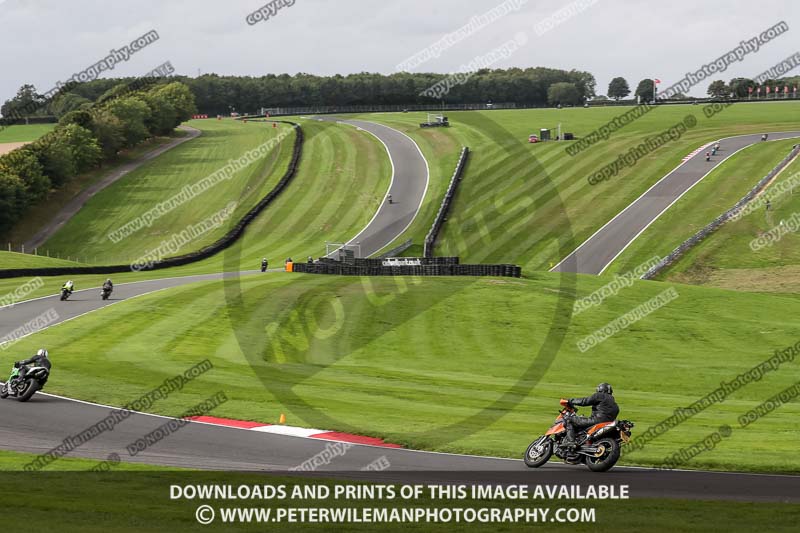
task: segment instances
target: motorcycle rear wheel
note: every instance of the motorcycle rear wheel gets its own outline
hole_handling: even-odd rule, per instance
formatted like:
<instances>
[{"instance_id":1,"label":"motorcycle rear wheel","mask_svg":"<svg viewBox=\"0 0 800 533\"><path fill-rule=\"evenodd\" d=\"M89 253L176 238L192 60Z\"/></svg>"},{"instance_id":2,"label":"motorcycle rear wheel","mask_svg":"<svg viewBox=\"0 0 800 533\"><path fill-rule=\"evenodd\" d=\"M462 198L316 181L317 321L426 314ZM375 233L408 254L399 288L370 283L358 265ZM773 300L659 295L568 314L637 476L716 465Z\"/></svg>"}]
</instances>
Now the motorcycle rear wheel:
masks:
<instances>
[{"instance_id":1,"label":"motorcycle rear wheel","mask_svg":"<svg viewBox=\"0 0 800 533\"><path fill-rule=\"evenodd\" d=\"M543 448L540 453L535 449L540 440L538 439L529 445L524 454L524 461L526 465L531 468L537 468L545 464L550 458L553 452L553 444L552 439L547 438L538 445Z\"/></svg>"},{"instance_id":2,"label":"motorcycle rear wheel","mask_svg":"<svg viewBox=\"0 0 800 533\"><path fill-rule=\"evenodd\" d=\"M599 441L593 445L604 450L603 456L597 457L586 457L586 465L591 471L598 472L602 472L607 471L615 465L619 459L621 450L620 445L618 440L613 438L606 438Z\"/></svg>"}]
</instances>

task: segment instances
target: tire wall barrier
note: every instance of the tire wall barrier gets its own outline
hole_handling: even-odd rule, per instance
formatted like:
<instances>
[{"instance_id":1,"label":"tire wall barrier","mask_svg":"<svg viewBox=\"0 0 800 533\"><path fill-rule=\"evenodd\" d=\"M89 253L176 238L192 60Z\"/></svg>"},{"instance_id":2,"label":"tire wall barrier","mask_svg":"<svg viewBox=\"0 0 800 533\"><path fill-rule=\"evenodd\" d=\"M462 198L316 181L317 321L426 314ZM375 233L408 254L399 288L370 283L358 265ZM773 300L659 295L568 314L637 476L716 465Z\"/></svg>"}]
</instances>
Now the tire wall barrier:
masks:
<instances>
[{"instance_id":1,"label":"tire wall barrier","mask_svg":"<svg viewBox=\"0 0 800 533\"><path fill-rule=\"evenodd\" d=\"M326 259L311 263L293 263L292 272L319 274L370 276L481 276L504 277L521 277L521 266L506 264L460 264L457 257L437 257L435 258L418 258L421 265L399 265L385 266L380 259L357 259L351 264L330 259Z\"/></svg>"},{"instance_id":2,"label":"tire wall barrier","mask_svg":"<svg viewBox=\"0 0 800 533\"><path fill-rule=\"evenodd\" d=\"M665 269L679 260L684 254L733 217L755 198L783 168L787 166L800 152L800 144L794 146L789 155L785 158L753 187L745 196L730 209L725 212L680 245L662 260L641 276L641 279L650 280Z\"/></svg>"},{"instance_id":3,"label":"tire wall barrier","mask_svg":"<svg viewBox=\"0 0 800 533\"><path fill-rule=\"evenodd\" d=\"M430 230L427 235L424 242L424 249L423 253L424 257L432 257L435 243L442 226L451 207L457 187L462 178L463 173L468 157L469 151L468 147L463 147L453 175L444 198Z\"/></svg>"},{"instance_id":4,"label":"tire wall barrier","mask_svg":"<svg viewBox=\"0 0 800 533\"><path fill-rule=\"evenodd\" d=\"M304 134L299 124L288 121L274 121L284 123L293 126L296 134L290 161L286 171L275 187L240 219L227 233L215 242L199 250L178 256L167 258L146 268L140 269L143 271L167 268L184 265L206 259L222 251L231 245L242 236L246 228L259 214L271 204L274 200L287 186L295 175L302 153ZM21 276L50 276L70 274L104 274L131 271L131 264L123 265L72 267L53 267L12 269L0 270L0 278L9 278Z\"/></svg>"}]
</instances>

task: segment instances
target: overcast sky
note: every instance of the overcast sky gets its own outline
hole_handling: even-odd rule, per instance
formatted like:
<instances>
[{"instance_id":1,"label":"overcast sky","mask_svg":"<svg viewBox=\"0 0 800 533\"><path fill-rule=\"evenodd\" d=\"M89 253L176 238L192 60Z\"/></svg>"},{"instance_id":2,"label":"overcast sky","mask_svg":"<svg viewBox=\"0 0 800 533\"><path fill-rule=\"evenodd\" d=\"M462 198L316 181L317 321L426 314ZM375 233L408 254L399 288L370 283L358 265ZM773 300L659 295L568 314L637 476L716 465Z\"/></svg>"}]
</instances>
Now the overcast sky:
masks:
<instances>
[{"instance_id":1,"label":"overcast sky","mask_svg":"<svg viewBox=\"0 0 800 533\"><path fill-rule=\"evenodd\" d=\"M271 73L345 74L364 71L394 73L395 66L504 1L495 0L297 0L268 19L250 26L245 17L266 3L253 0L148 0L124 1L58 0L0 0L0 102L14 95L20 84L33 83L42 93L150 30L156 30L161 38L103 76L140 75L169 60L178 73L196 77L197 72L255 76ZM625 76L632 88L644 77L661 78L663 88L783 19L791 30L727 69L718 78L752 77L800 49L800 2L794 0L676 0L665 2L629 0L578 0L591 5L540 36L535 28L567 3L548 0L505 0L505 6L522 6L461 40L415 70L451 72L519 35L527 36L526 44L492 67L548 67L585 70L595 74L598 94L605 94L611 77ZM707 81L688 92L693 95L705 95Z\"/></svg>"}]
</instances>

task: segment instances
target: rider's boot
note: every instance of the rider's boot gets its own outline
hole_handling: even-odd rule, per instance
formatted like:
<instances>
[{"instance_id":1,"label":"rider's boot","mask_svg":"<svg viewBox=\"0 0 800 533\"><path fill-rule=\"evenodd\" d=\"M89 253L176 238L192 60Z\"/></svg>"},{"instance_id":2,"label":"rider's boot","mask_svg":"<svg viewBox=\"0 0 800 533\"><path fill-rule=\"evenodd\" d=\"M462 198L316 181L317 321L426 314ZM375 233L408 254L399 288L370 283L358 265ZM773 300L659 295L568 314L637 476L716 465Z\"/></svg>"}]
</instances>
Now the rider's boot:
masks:
<instances>
[{"instance_id":1,"label":"rider's boot","mask_svg":"<svg viewBox=\"0 0 800 533\"><path fill-rule=\"evenodd\" d=\"M571 424L567 424L566 431L566 436L564 440L563 445L567 450L574 451L577 446L575 440L574 429Z\"/></svg>"}]
</instances>

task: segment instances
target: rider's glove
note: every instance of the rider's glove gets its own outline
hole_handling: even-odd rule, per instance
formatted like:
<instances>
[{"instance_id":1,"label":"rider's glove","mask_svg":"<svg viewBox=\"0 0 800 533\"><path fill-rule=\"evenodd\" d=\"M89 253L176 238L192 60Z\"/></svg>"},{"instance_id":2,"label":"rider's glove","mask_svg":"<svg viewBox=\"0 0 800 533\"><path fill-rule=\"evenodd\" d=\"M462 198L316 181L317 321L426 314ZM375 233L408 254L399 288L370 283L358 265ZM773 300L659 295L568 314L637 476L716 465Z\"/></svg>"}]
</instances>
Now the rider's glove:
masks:
<instances>
[{"instance_id":1,"label":"rider's glove","mask_svg":"<svg viewBox=\"0 0 800 533\"><path fill-rule=\"evenodd\" d=\"M576 407L574 405L575 400L573 397L572 399L568 399L567 404L567 405L572 408Z\"/></svg>"}]
</instances>

